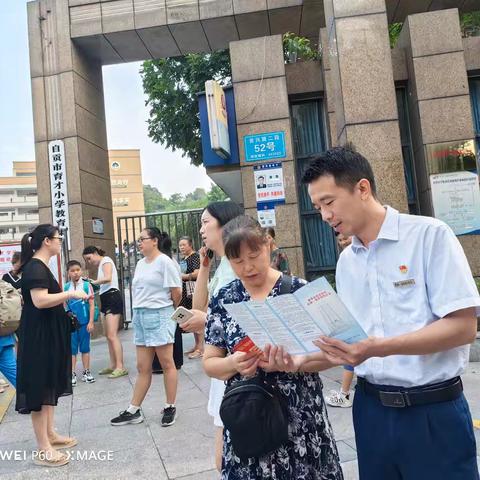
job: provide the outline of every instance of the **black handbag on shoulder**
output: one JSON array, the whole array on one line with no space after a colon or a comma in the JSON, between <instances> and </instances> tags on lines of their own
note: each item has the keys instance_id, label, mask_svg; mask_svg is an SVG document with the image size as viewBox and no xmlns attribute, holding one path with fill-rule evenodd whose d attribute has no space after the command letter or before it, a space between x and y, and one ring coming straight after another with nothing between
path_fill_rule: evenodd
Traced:
<instances>
[{"instance_id":1,"label":"black handbag on shoulder","mask_svg":"<svg viewBox=\"0 0 480 480\"><path fill-rule=\"evenodd\" d=\"M229 432L234 452L242 460L252 457L260 457L275 450L288 441L288 415L287 402L275 382L271 381L263 370L259 370L259 374L252 378L235 382L227 387L220 408L220 415L225 427ZM279 294L291 293L292 280L291 276L283 275Z\"/></svg>"}]
</instances>

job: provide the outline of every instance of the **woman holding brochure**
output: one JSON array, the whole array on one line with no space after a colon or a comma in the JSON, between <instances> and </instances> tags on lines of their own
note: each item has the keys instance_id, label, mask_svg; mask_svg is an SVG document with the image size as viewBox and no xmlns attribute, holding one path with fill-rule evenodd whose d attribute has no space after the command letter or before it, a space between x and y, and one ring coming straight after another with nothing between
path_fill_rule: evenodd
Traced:
<instances>
[{"instance_id":1,"label":"woman holding brochure","mask_svg":"<svg viewBox=\"0 0 480 480\"><path fill-rule=\"evenodd\" d=\"M280 393L287 405L288 419L288 441L277 449L260 456L240 459L234 451L229 430L225 428L222 470L222 480L249 480L255 478L269 478L273 480L341 480L343 476L333 435L322 394L322 382L318 374L308 372L331 367L329 361L319 360L314 364L306 363L305 354L292 357L284 352L282 347L258 345L265 350L261 354L236 350L240 342L245 343L246 334L223 306L251 301L263 301L286 292L281 283L290 283L290 291L294 292L305 285L305 281L295 277L287 277L270 267L270 253L265 232L255 220L245 215L231 220L223 229L225 254L238 278L219 290L211 299L207 316L204 362L205 371L210 377L226 381L227 387L246 378L258 376L262 370L264 376ZM303 371L298 371L300 364Z\"/></svg>"}]
</instances>

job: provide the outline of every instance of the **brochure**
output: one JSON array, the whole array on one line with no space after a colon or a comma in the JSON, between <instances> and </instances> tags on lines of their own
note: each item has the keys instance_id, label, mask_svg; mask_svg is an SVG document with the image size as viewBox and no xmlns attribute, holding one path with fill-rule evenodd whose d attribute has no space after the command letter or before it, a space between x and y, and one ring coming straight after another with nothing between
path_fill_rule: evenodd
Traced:
<instances>
[{"instance_id":1,"label":"brochure","mask_svg":"<svg viewBox=\"0 0 480 480\"><path fill-rule=\"evenodd\" d=\"M263 348L265 344L282 345L290 354L299 354L319 351L312 341L323 335L339 339L347 343L354 343L367 338L366 334L335 292L326 279L322 277L304 286L292 294L281 295L262 301L252 301L233 304L224 304L225 308L250 338L258 347Z\"/></svg>"}]
</instances>

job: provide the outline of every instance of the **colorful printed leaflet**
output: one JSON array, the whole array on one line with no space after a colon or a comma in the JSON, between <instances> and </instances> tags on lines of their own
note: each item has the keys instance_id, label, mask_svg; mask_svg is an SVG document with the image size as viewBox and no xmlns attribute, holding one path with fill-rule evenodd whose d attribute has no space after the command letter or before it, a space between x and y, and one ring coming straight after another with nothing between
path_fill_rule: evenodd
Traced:
<instances>
[{"instance_id":1,"label":"colorful printed leaflet","mask_svg":"<svg viewBox=\"0 0 480 480\"><path fill-rule=\"evenodd\" d=\"M323 335L339 339L347 343L355 343L368 337L365 332L351 314L325 278L322 277L306 285L293 293L270 298L263 302L255 301L244 302L233 304L224 304L225 308L250 338L259 348L263 348L266 344L281 345L291 354L300 354L319 350L313 345L312 341Z\"/></svg>"}]
</instances>

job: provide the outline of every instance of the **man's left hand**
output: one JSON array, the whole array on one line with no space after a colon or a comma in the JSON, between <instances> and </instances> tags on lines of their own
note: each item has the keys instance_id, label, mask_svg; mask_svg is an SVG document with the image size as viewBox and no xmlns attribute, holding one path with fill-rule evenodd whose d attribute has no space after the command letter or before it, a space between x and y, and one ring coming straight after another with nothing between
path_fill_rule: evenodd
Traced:
<instances>
[{"instance_id":1,"label":"man's left hand","mask_svg":"<svg viewBox=\"0 0 480 480\"><path fill-rule=\"evenodd\" d=\"M324 352L329 361L336 365L347 365L356 366L362 363L369 358L376 356L378 356L378 349L381 339L375 337L371 337L353 344L348 344L340 340L324 336L312 342Z\"/></svg>"}]
</instances>

